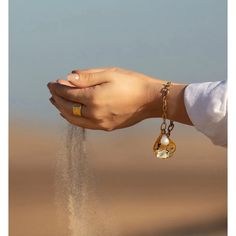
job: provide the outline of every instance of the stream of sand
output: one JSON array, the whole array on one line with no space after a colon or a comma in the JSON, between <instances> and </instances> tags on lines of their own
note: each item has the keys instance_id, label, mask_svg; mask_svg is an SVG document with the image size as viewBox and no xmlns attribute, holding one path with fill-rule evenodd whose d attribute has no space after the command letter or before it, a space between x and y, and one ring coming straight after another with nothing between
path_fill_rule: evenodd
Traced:
<instances>
[{"instance_id":1,"label":"stream of sand","mask_svg":"<svg viewBox=\"0 0 236 236\"><path fill-rule=\"evenodd\" d=\"M72 125L68 125L64 141L63 141L59 151L55 173L56 173L55 179L56 185L56 204L57 204L59 219L60 221L60 215L66 216L68 232L68 236L96 236L100 235L105 236L117 235L117 232L108 232L108 226L110 223L105 213L105 210L101 210L93 209L89 201L90 200L91 192L89 192L89 186L92 181L92 176L89 167L86 151L86 139L85 130L81 128ZM93 198L93 202L96 202L97 200Z\"/></svg>"}]
</instances>

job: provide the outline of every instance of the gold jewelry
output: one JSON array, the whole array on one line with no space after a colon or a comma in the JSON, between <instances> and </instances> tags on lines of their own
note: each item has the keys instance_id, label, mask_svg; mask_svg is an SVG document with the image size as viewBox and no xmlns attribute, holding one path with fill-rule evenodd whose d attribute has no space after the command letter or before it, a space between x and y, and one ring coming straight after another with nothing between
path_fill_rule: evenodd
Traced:
<instances>
[{"instance_id":1,"label":"gold jewelry","mask_svg":"<svg viewBox=\"0 0 236 236\"><path fill-rule=\"evenodd\" d=\"M156 157L156 158L161 159L166 159L173 156L174 153L176 149L176 145L175 144L170 138L171 131L172 131L174 127L174 123L171 119L167 128L167 125L166 118L167 120L167 105L168 107L167 100L167 95L168 95L171 84L171 82L167 82L166 84L163 84L163 88L161 89L162 101L162 107L163 113L162 115L163 121L160 128L161 130L161 132L155 143L154 142L153 150Z\"/></svg>"},{"instance_id":2,"label":"gold jewelry","mask_svg":"<svg viewBox=\"0 0 236 236\"><path fill-rule=\"evenodd\" d=\"M79 116L83 115L81 114L81 110L82 106L80 105L75 105L74 107L73 105L73 109L72 107L73 111L72 109L73 115L81 117Z\"/></svg>"}]
</instances>

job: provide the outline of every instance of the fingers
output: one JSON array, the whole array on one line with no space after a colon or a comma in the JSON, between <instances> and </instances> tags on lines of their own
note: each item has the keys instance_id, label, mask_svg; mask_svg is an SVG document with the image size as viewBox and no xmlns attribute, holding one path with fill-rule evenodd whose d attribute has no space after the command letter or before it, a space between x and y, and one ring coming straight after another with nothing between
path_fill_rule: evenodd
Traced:
<instances>
[{"instance_id":1,"label":"fingers","mask_svg":"<svg viewBox=\"0 0 236 236\"><path fill-rule=\"evenodd\" d=\"M48 87L52 95L57 95L64 98L65 99L71 101L78 102L83 104L87 104L89 96L90 96L90 90L86 89L80 89L76 87L73 87L65 85L60 83L50 82L49 84L48 82Z\"/></svg>"},{"instance_id":2,"label":"fingers","mask_svg":"<svg viewBox=\"0 0 236 236\"><path fill-rule=\"evenodd\" d=\"M94 129L101 129L96 123L89 119L85 117L74 116L72 113L72 108L71 104L73 104L74 103L68 104L61 104L68 101L61 101L64 100L64 99L56 95L54 95L53 98L50 98L51 103L60 111L60 115L70 123L77 126L85 128ZM70 104L70 109L69 110L69 106Z\"/></svg>"},{"instance_id":3,"label":"fingers","mask_svg":"<svg viewBox=\"0 0 236 236\"><path fill-rule=\"evenodd\" d=\"M78 105L80 105L77 103L68 101L63 98L56 95L53 95L53 98L57 106L57 107L62 113L67 114L73 115L73 106ZM87 118L92 118L90 114L86 105L82 105L81 108L81 116Z\"/></svg>"},{"instance_id":4,"label":"fingers","mask_svg":"<svg viewBox=\"0 0 236 236\"><path fill-rule=\"evenodd\" d=\"M72 116L74 115L66 114L63 113L61 114L64 119L65 119L70 123L77 126L90 129L96 129L94 130L100 129L97 125L90 120L82 117Z\"/></svg>"},{"instance_id":5,"label":"fingers","mask_svg":"<svg viewBox=\"0 0 236 236\"><path fill-rule=\"evenodd\" d=\"M57 82L64 85L71 87L76 87L76 86L72 84L72 83L67 80L58 79L56 82Z\"/></svg>"},{"instance_id":6,"label":"fingers","mask_svg":"<svg viewBox=\"0 0 236 236\"><path fill-rule=\"evenodd\" d=\"M102 68L95 68L89 69L91 68L82 70L79 69L73 70L72 73L78 73L76 74L83 73L95 73L104 71L110 69L109 67L106 67Z\"/></svg>"},{"instance_id":7,"label":"fingers","mask_svg":"<svg viewBox=\"0 0 236 236\"><path fill-rule=\"evenodd\" d=\"M82 88L89 87L97 85L104 83L109 82L110 79L109 75L110 75L108 71L102 70L97 72L93 72L93 70L91 70L86 72L82 71L77 71L77 73L74 73L68 74L67 78L70 82L78 87Z\"/></svg>"}]
</instances>

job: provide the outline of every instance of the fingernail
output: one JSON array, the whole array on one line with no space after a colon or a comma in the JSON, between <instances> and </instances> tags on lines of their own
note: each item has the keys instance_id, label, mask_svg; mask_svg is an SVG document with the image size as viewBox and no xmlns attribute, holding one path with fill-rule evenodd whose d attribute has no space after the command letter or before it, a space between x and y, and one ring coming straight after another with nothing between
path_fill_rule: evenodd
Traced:
<instances>
[{"instance_id":1,"label":"fingernail","mask_svg":"<svg viewBox=\"0 0 236 236\"><path fill-rule=\"evenodd\" d=\"M64 118L65 118L63 114L61 112L60 115Z\"/></svg>"},{"instance_id":2,"label":"fingernail","mask_svg":"<svg viewBox=\"0 0 236 236\"><path fill-rule=\"evenodd\" d=\"M55 99L54 101L53 97L52 97L49 99L52 104L55 104Z\"/></svg>"},{"instance_id":3,"label":"fingernail","mask_svg":"<svg viewBox=\"0 0 236 236\"><path fill-rule=\"evenodd\" d=\"M79 80L79 75L74 73L69 74L67 75L67 79L70 81L77 80Z\"/></svg>"}]
</instances>

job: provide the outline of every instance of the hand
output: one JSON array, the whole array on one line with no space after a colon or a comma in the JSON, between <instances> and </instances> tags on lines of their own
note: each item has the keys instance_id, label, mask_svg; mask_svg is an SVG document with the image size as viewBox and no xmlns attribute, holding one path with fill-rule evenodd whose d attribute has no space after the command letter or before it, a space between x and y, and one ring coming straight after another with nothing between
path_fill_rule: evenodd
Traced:
<instances>
[{"instance_id":1,"label":"hand","mask_svg":"<svg viewBox=\"0 0 236 236\"><path fill-rule=\"evenodd\" d=\"M64 118L71 123L81 127L93 129L99 129L109 131L130 126L147 118L161 116L161 112L160 95L160 91L163 81L157 80L142 74L118 68L97 68L99 69L80 70L74 71L74 73L68 75L68 81L60 80L48 84L52 96L51 100ZM82 117L77 117L72 114L72 107L78 103L82 104Z\"/></svg>"}]
</instances>

